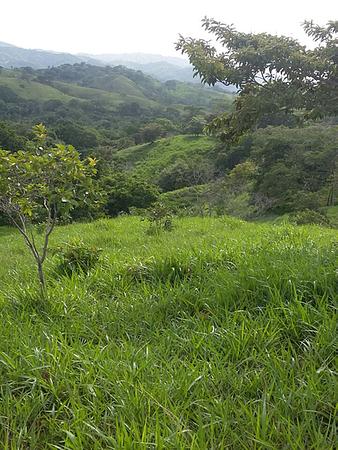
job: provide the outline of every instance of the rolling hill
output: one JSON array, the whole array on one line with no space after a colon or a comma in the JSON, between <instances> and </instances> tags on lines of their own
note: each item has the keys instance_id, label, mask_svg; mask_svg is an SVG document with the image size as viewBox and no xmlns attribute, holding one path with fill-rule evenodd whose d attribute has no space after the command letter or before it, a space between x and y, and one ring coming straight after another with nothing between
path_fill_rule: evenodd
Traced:
<instances>
[{"instance_id":1,"label":"rolling hill","mask_svg":"<svg viewBox=\"0 0 338 450\"><path fill-rule=\"evenodd\" d=\"M204 116L217 113L222 110L230 110L233 96L216 89L211 89L200 85L175 81L161 82L143 73L122 66L110 67L95 66L83 63L35 70L31 68L11 69L0 69L0 120L26 124L29 129L34 123L43 122L53 130L57 130L60 123L68 122L75 123L79 130L59 135L61 139L67 141L67 136L84 133L84 128L90 127L95 136L87 146L92 146L95 139L97 144L110 145L114 140L136 135L142 126L156 121L165 119L168 130L182 131L182 127L194 116ZM80 149L85 148L86 144L76 139L70 142Z\"/></svg>"},{"instance_id":2,"label":"rolling hill","mask_svg":"<svg viewBox=\"0 0 338 450\"><path fill-rule=\"evenodd\" d=\"M223 101L229 105L232 101L232 96L221 91L198 85L176 81L162 83L140 72L122 66L110 67L101 67L83 63L79 64L68 64L47 69L34 70L29 68L15 69L0 69L0 86L11 90L13 95L23 99L38 100L42 102L51 98L67 101L69 98L64 97L65 91L68 96L75 98L87 98L88 89L94 89L98 95L109 93L119 96L120 101L130 98L133 100L138 99L142 103L145 99L153 101L160 105L179 104L205 108L211 113L213 109L213 102ZM6 100L3 92L1 99Z\"/></svg>"}]
</instances>

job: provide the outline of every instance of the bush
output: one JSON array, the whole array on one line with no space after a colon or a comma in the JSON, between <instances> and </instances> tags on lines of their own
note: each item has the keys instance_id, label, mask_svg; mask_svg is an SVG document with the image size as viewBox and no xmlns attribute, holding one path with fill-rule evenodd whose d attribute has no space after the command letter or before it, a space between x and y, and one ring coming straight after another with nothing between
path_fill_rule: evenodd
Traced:
<instances>
[{"instance_id":1,"label":"bush","mask_svg":"<svg viewBox=\"0 0 338 450\"><path fill-rule=\"evenodd\" d=\"M292 214L290 214L289 218L290 222L296 225L305 225L309 224L325 226L331 226L330 221L326 215L317 211L312 210L308 209L304 209L306 210L296 212Z\"/></svg>"},{"instance_id":2,"label":"bush","mask_svg":"<svg viewBox=\"0 0 338 450\"><path fill-rule=\"evenodd\" d=\"M203 184L213 178L213 170L211 166L200 159L196 158L196 161L190 161L183 159L179 159L174 163L163 169L159 175L157 182L163 192L167 192L172 191L186 187Z\"/></svg>"},{"instance_id":3,"label":"bush","mask_svg":"<svg viewBox=\"0 0 338 450\"><path fill-rule=\"evenodd\" d=\"M147 210L146 219L149 221L150 225L147 231L149 235L150 234L156 234L162 231L170 231L173 229L172 216L171 212L166 206L161 203L157 203L151 208Z\"/></svg>"},{"instance_id":4,"label":"bush","mask_svg":"<svg viewBox=\"0 0 338 450\"><path fill-rule=\"evenodd\" d=\"M73 240L72 242L66 243L63 247L59 247L56 252L59 260L57 271L62 274L69 276L75 273L84 272L82 273L87 273L96 266L99 260L102 249L92 246L87 246L82 240Z\"/></svg>"},{"instance_id":5,"label":"bush","mask_svg":"<svg viewBox=\"0 0 338 450\"><path fill-rule=\"evenodd\" d=\"M106 200L104 206L105 212L110 216L116 216L122 212L129 213L131 208L146 208L148 207L157 200L159 193L156 187L139 177L122 172L116 172L118 173L103 177L100 182L101 188L106 194Z\"/></svg>"}]
</instances>

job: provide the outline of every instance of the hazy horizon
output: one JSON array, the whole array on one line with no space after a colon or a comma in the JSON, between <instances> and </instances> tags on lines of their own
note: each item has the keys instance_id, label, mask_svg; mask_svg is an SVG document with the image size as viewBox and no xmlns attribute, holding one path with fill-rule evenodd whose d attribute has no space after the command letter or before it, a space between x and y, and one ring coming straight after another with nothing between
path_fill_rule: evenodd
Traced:
<instances>
[{"instance_id":1,"label":"hazy horizon","mask_svg":"<svg viewBox=\"0 0 338 450\"><path fill-rule=\"evenodd\" d=\"M238 30L246 32L264 32L287 35L295 38L306 44L310 43L301 28L301 23L305 20L312 19L323 26L328 20L335 20L338 13L338 3L333 0L323 0L319 2L301 0L297 2L289 0L276 4L266 0L259 0L254 3L247 0L243 0L239 10L221 0L210 0L206 3L198 0L184 2L177 0L166 3L154 0L136 1L115 5L110 0L97 0L94 5L91 1L67 0L51 1L47 7L44 0L13 0L5 2L2 8L3 21L0 33L0 40L19 47L77 54L82 53L95 54L120 53L149 53L180 57L174 45L179 35L207 38L201 27L201 20L205 15L226 23L233 23Z\"/></svg>"}]
</instances>

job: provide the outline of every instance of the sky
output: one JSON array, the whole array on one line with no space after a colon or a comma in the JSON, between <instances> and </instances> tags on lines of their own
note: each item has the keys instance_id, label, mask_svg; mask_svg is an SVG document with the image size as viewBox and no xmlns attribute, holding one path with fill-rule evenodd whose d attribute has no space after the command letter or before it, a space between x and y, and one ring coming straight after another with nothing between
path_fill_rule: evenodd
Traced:
<instances>
[{"instance_id":1,"label":"sky","mask_svg":"<svg viewBox=\"0 0 338 450\"><path fill-rule=\"evenodd\" d=\"M68 0L0 0L0 41L27 48L35 48L73 53L123 53L136 52L157 53L169 56L178 56L174 44L179 35L205 38L201 25L201 20L205 15L228 24L234 24L238 30L246 32L268 32L274 34L282 34L295 37L305 44L309 44L301 27L301 23L306 19L311 19L322 25L329 20L338 20L338 0L242 0L238 1L214 0Z\"/></svg>"}]
</instances>

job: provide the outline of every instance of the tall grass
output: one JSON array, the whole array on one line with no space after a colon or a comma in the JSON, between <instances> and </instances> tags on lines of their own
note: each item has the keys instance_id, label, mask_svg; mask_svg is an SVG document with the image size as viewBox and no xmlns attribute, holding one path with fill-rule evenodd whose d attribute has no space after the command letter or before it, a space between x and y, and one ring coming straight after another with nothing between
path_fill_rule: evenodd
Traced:
<instances>
[{"instance_id":1,"label":"tall grass","mask_svg":"<svg viewBox=\"0 0 338 450\"><path fill-rule=\"evenodd\" d=\"M99 265L89 273L62 277L55 269L56 262L52 256L48 259L49 303L39 301L34 269L29 256L14 230L0 228L0 303L2 320L0 326L0 447L4 449L225 449L334 449L336 436L335 373L337 281L336 277L337 235L335 231L318 227L300 227L251 224L228 218L178 219L173 231L153 236L146 234L147 225L136 218L119 218L57 228L51 247L78 237L103 249Z\"/></svg>"}]
</instances>

